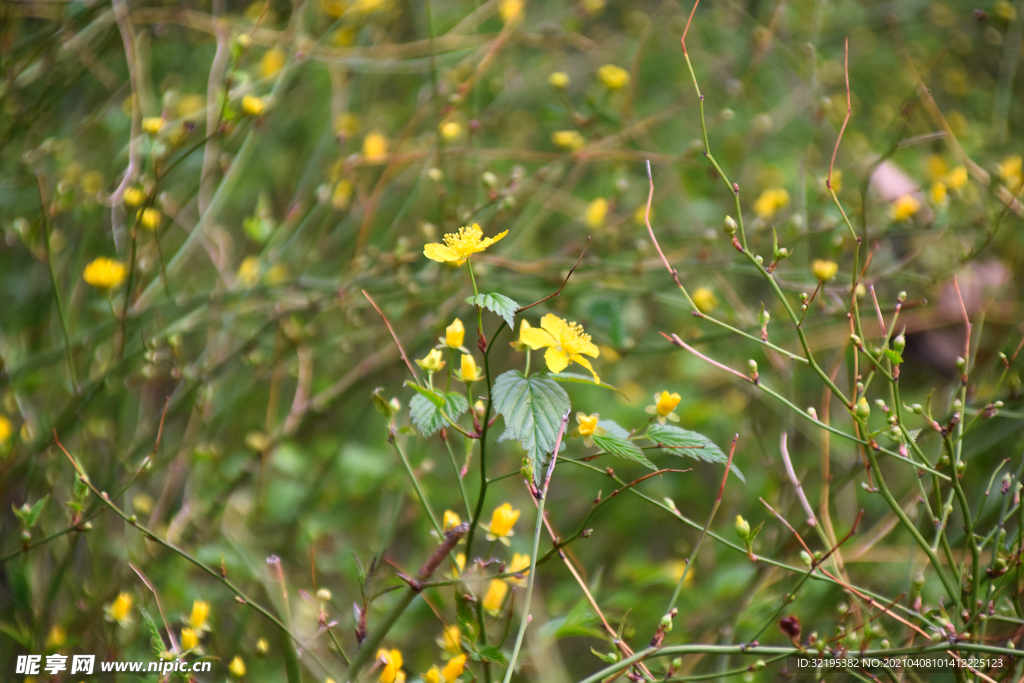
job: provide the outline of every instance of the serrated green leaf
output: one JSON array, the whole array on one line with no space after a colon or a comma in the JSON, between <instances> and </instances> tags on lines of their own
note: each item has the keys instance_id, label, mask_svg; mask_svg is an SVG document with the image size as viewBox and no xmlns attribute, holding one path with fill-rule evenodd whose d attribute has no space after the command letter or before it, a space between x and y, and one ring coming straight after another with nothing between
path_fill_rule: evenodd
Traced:
<instances>
[{"instance_id":1,"label":"serrated green leaf","mask_svg":"<svg viewBox=\"0 0 1024 683\"><path fill-rule=\"evenodd\" d=\"M468 304L484 308L502 317L510 328L514 328L514 316L520 307L518 303L506 296L496 293L488 293L484 294L479 294L469 297L465 300Z\"/></svg>"},{"instance_id":2,"label":"serrated green leaf","mask_svg":"<svg viewBox=\"0 0 1024 683\"><path fill-rule=\"evenodd\" d=\"M594 435L593 439L596 445L606 452L615 456L639 463L652 470L657 470L657 467L646 457L641 449L634 443L620 436L609 433L604 435Z\"/></svg>"},{"instance_id":3,"label":"serrated green leaf","mask_svg":"<svg viewBox=\"0 0 1024 683\"><path fill-rule=\"evenodd\" d=\"M439 407L443 406L446 400L443 395L429 388L422 387L415 383L407 380L404 384L412 388L422 396L426 397L430 402Z\"/></svg>"},{"instance_id":4,"label":"serrated green leaf","mask_svg":"<svg viewBox=\"0 0 1024 683\"><path fill-rule=\"evenodd\" d=\"M665 450L675 455L689 457L708 462L724 464L729 461L727 457L716 444L703 435L671 425L653 424L644 436L658 444L672 447ZM745 483L745 478L739 469L733 463L731 470L739 479Z\"/></svg>"},{"instance_id":5,"label":"serrated green leaf","mask_svg":"<svg viewBox=\"0 0 1024 683\"><path fill-rule=\"evenodd\" d=\"M614 391L628 399L628 396L621 390L614 386L604 382L594 383L592 376L562 371L564 372L548 375L553 379L559 382L566 383L586 384L592 386L596 386Z\"/></svg>"},{"instance_id":6,"label":"serrated green leaf","mask_svg":"<svg viewBox=\"0 0 1024 683\"><path fill-rule=\"evenodd\" d=\"M884 354L892 363L897 365L903 362L901 354L897 351L893 349L885 349L883 352Z\"/></svg>"},{"instance_id":7,"label":"serrated green leaf","mask_svg":"<svg viewBox=\"0 0 1024 683\"><path fill-rule=\"evenodd\" d=\"M152 654L159 660L161 654L167 650L161 635L160 630L154 619L144 607L140 605L139 610L147 626L150 636L150 646Z\"/></svg>"},{"instance_id":8,"label":"serrated green leaf","mask_svg":"<svg viewBox=\"0 0 1024 683\"><path fill-rule=\"evenodd\" d=\"M491 645L481 645L477 647L473 660L496 663L502 666L507 666L507 659L502 651L498 647Z\"/></svg>"},{"instance_id":9,"label":"serrated green leaf","mask_svg":"<svg viewBox=\"0 0 1024 683\"><path fill-rule=\"evenodd\" d=\"M571 404L568 395L558 384L547 376L535 375L527 378L517 371L509 371L498 377L492 386L491 398L495 411L503 417L507 429L498 440L517 439L527 452L527 457L533 466L536 482L542 479L541 470L545 464L546 458L554 449L562 417L570 408Z\"/></svg>"},{"instance_id":10,"label":"serrated green leaf","mask_svg":"<svg viewBox=\"0 0 1024 683\"><path fill-rule=\"evenodd\" d=\"M431 436L447 424L444 415L454 422L468 409L468 400L460 394L453 392L449 392L442 397L438 395L444 401L442 405L436 405L425 395L417 395L410 401L410 417L423 436Z\"/></svg>"}]
</instances>

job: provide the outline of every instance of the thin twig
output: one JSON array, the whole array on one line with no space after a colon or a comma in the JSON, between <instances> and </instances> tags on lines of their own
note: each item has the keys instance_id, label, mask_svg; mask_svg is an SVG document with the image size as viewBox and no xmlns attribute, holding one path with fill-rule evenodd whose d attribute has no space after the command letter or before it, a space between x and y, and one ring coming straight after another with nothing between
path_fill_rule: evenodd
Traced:
<instances>
[{"instance_id":1,"label":"thin twig","mask_svg":"<svg viewBox=\"0 0 1024 683\"><path fill-rule=\"evenodd\" d=\"M788 453L787 444L787 432L783 431L781 435L780 444L780 448L785 467L790 480L794 486L798 497L808 516L807 522L809 526L815 526L817 521L812 508L802 488L801 483L797 477Z\"/></svg>"},{"instance_id":2,"label":"thin twig","mask_svg":"<svg viewBox=\"0 0 1024 683\"><path fill-rule=\"evenodd\" d=\"M847 111L834 147L830 163L829 172L826 182L829 189L832 190L832 179L835 160L840 144L852 112L850 88L849 83L848 60L849 52L848 37L844 40L845 52L844 68L847 100Z\"/></svg>"},{"instance_id":3,"label":"thin twig","mask_svg":"<svg viewBox=\"0 0 1024 683\"><path fill-rule=\"evenodd\" d=\"M416 381L418 385L420 380L402 345L401 342L387 318L364 288L361 292L381 317L386 325L397 345L402 358Z\"/></svg>"},{"instance_id":4,"label":"thin twig","mask_svg":"<svg viewBox=\"0 0 1024 683\"><path fill-rule=\"evenodd\" d=\"M587 241L576 262L569 271L560 287L553 293L531 304L518 308L515 314L517 314L534 307L551 299L558 296L567 283L569 279L580 263L591 241L591 237L588 234Z\"/></svg>"}]
</instances>

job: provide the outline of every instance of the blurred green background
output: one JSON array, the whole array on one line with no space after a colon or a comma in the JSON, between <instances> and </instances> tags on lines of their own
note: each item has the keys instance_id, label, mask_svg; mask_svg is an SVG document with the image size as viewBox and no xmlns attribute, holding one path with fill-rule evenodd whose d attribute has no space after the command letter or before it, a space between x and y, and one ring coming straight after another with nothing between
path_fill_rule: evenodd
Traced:
<instances>
[{"instance_id":1,"label":"blurred green background","mask_svg":"<svg viewBox=\"0 0 1024 683\"><path fill-rule=\"evenodd\" d=\"M343 1L214 2L10 2L0 8L0 559L0 677L10 681L18 653L97 653L112 659L150 659L150 635L139 612L127 627L103 619L121 591L157 616L155 599L129 562L151 581L175 635L196 599L210 602L212 631L201 642L220 681L234 656L244 659L250 680L283 680L280 634L209 575L150 541L75 487L75 471L53 443L54 430L101 490L146 526L229 578L278 615L288 612L265 558L281 557L294 629L329 666L302 657L303 680L341 679L342 664L317 621L317 587L334 593L325 608L345 651L355 651L353 603L362 603L357 566L384 561L374 589L400 585L437 546L370 397L377 386L404 406L397 423L408 428L409 377L389 332L360 290L379 303L411 357L423 358L456 315L466 323L468 348L477 333L466 273L425 260L422 246L473 222L508 237L473 260L480 287L528 304L556 291L590 239L582 260L560 295L523 315L533 326L547 311L582 323L602 350L594 369L621 393L566 384L574 409L640 428L654 392L679 392L681 426L707 435L723 449L739 434L735 461L747 482L731 478L712 529L735 545L734 516L764 524L756 554L802 570L797 540L757 499L764 498L820 550L780 461L779 436L787 432L795 469L816 509L830 457L832 522L841 538L863 508L860 532L842 551L851 582L896 600L927 565L868 482L860 453L739 379L668 343L658 332L676 333L695 349L744 374L754 358L762 381L796 405L828 415L821 383L806 366L696 316L666 272L643 223L649 159L655 184L651 221L666 256L705 312L760 339L762 305L770 312L769 341L799 354L796 334L774 292L734 248L720 226L735 205L704 154L698 103L679 42L692 6L684 2ZM860 304L869 338L879 338L873 296L889 322L899 291L907 292L903 403L931 402L940 423L951 416L965 339L954 274L972 322L968 420L996 399L1006 403L998 416L971 425L964 487L989 531L1000 503L999 478L1020 465L1023 409L1015 357L1021 337L1021 129L1020 64L1024 2L752 0L704 3L695 12L686 45L703 92L710 150L739 190L751 249L772 261L772 228L791 255L774 273L793 306L815 289L814 259L837 261L840 273L812 301L803 327L819 362L845 392L855 383L848 314L855 242L826 190L830 160L845 113L844 42L848 37L852 115L836 157L834 185L870 259ZM608 620L637 650L649 641L713 503L723 468L654 451L658 467L694 469L648 479L636 487L656 502L668 497L696 529L636 496L624 495L594 516L592 536L569 545L569 556ZM753 639L800 576L709 538L702 547L666 643L739 643ZM540 567L521 680L571 681L597 671L612 642L566 565L556 559ZM451 588L426 591L385 640L403 652L410 682L440 659L436 639L455 616ZM408 429L399 435L433 508L466 515L443 442ZM579 467L558 468L547 507L554 529L569 534L614 482ZM786 611L825 638L854 617L836 608L851 598L827 582L809 581ZM518 476L491 485L484 514L507 500L523 513L504 559L528 550L535 509ZM87 285L82 272L98 256L133 264L128 282L110 290ZM1022 623L1013 587L1002 590L987 638L1004 645ZM517 472L523 455L517 442L490 443L489 475ZM914 515L914 469L885 462L888 485ZM489 359L494 375L523 365L505 329ZM733 670L750 658L690 657L680 674ZM882 617L872 638L903 642L904 626ZM597 75L606 63L627 70L628 83L613 89ZM492 638L517 627L522 602L493 622ZM641 466L601 456L626 482L647 473ZM831 401L832 424L853 431L844 406ZM935 460L942 444L926 427L920 445ZM393 598L385 594L368 611L371 629ZM31 526L15 511L47 499ZM930 577L923 598L935 608L942 586ZM771 622L759 642L789 643ZM465 482L475 503L478 449ZM951 543L963 535L958 510L950 520ZM136 216L145 208L159 211L150 230ZM491 338L499 319L484 312L484 333ZM554 71L568 74L564 90L548 82ZM138 175L115 196L128 168ZM574 440L570 456L590 452Z\"/></svg>"}]
</instances>

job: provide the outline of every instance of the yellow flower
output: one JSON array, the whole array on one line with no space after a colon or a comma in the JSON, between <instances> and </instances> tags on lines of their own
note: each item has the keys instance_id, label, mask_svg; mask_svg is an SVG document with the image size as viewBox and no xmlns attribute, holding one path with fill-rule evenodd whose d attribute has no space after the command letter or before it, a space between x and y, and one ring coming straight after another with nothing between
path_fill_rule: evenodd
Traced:
<instances>
[{"instance_id":1,"label":"yellow flower","mask_svg":"<svg viewBox=\"0 0 1024 683\"><path fill-rule=\"evenodd\" d=\"M465 330L462 321L457 318L445 329L445 336L443 342L446 346L453 348L458 348L462 346L464 339Z\"/></svg>"},{"instance_id":2,"label":"yellow flower","mask_svg":"<svg viewBox=\"0 0 1024 683\"><path fill-rule=\"evenodd\" d=\"M1022 177L1022 157L1019 155L1012 155L1004 159L998 166L998 174L1003 180L1010 190L1016 193L1020 190L1024 180Z\"/></svg>"},{"instance_id":3,"label":"yellow flower","mask_svg":"<svg viewBox=\"0 0 1024 683\"><path fill-rule=\"evenodd\" d=\"M606 64L599 68L597 74L600 81L610 90L618 90L625 86L629 80L629 73L624 69L612 64Z\"/></svg>"},{"instance_id":4,"label":"yellow flower","mask_svg":"<svg viewBox=\"0 0 1024 683\"><path fill-rule=\"evenodd\" d=\"M603 198L597 198L590 203L587 208L585 214L585 220L588 226L595 229L600 228L604 224L608 211L608 201Z\"/></svg>"},{"instance_id":5,"label":"yellow flower","mask_svg":"<svg viewBox=\"0 0 1024 683\"><path fill-rule=\"evenodd\" d=\"M512 577L507 580L518 586L526 586L525 577L529 574L529 569L531 561L530 555L515 553L511 562L507 567L507 571L521 574L524 578Z\"/></svg>"},{"instance_id":6,"label":"yellow flower","mask_svg":"<svg viewBox=\"0 0 1024 683\"><path fill-rule=\"evenodd\" d=\"M524 4L524 0L501 0L499 7L499 13L504 23L511 26L517 24L522 18Z\"/></svg>"},{"instance_id":7,"label":"yellow flower","mask_svg":"<svg viewBox=\"0 0 1024 683\"><path fill-rule=\"evenodd\" d=\"M181 631L181 644L183 649L188 650L195 648L198 644L198 637L196 633L193 629L185 627Z\"/></svg>"},{"instance_id":8,"label":"yellow flower","mask_svg":"<svg viewBox=\"0 0 1024 683\"><path fill-rule=\"evenodd\" d=\"M567 88L570 82L570 76L565 72L558 71L560 72L554 72L549 75L548 82L553 87L560 90Z\"/></svg>"},{"instance_id":9,"label":"yellow flower","mask_svg":"<svg viewBox=\"0 0 1024 683\"><path fill-rule=\"evenodd\" d=\"M485 610L493 615L497 615L500 611L508 591L508 585L503 580L497 579L491 579L488 589L482 601L482 605Z\"/></svg>"},{"instance_id":10,"label":"yellow flower","mask_svg":"<svg viewBox=\"0 0 1024 683\"><path fill-rule=\"evenodd\" d=\"M142 121L142 127L145 132L151 135L157 135L165 123L162 117L145 117Z\"/></svg>"},{"instance_id":11,"label":"yellow flower","mask_svg":"<svg viewBox=\"0 0 1024 683\"><path fill-rule=\"evenodd\" d=\"M505 502L493 511L491 521L489 527L484 527L487 532L486 537L489 541L499 540L506 545L510 545L508 537L514 535L513 527L520 515L520 511L513 509L510 503Z\"/></svg>"},{"instance_id":12,"label":"yellow flower","mask_svg":"<svg viewBox=\"0 0 1024 683\"><path fill-rule=\"evenodd\" d=\"M605 429L599 426L599 414L588 415L578 411L576 418L578 426L572 433L573 438L583 437L585 445L589 447L593 446L593 437L605 435L607 433Z\"/></svg>"},{"instance_id":13,"label":"yellow flower","mask_svg":"<svg viewBox=\"0 0 1024 683\"><path fill-rule=\"evenodd\" d=\"M403 658L399 650L395 649L388 650L380 649L377 654L377 659L383 663L383 665L378 679L380 683L394 683L399 677L404 678L404 674L400 671L403 664Z\"/></svg>"},{"instance_id":14,"label":"yellow flower","mask_svg":"<svg viewBox=\"0 0 1024 683\"><path fill-rule=\"evenodd\" d=\"M130 618L133 601L132 595L122 591L118 596L105 610L109 618L123 627L130 623Z\"/></svg>"},{"instance_id":15,"label":"yellow flower","mask_svg":"<svg viewBox=\"0 0 1024 683\"><path fill-rule=\"evenodd\" d=\"M261 269L259 259L254 256L249 256L244 259L240 265L236 275L236 280L242 287L247 288L255 286L259 282Z\"/></svg>"},{"instance_id":16,"label":"yellow flower","mask_svg":"<svg viewBox=\"0 0 1024 683\"><path fill-rule=\"evenodd\" d=\"M457 625L444 626L442 637L436 641L446 652L455 655L459 654L462 650L461 641L461 631Z\"/></svg>"},{"instance_id":17,"label":"yellow flower","mask_svg":"<svg viewBox=\"0 0 1024 683\"><path fill-rule=\"evenodd\" d=\"M431 669L426 672L422 674L422 676L424 683L440 683L440 670L436 665L431 667Z\"/></svg>"},{"instance_id":18,"label":"yellow flower","mask_svg":"<svg viewBox=\"0 0 1024 683\"><path fill-rule=\"evenodd\" d=\"M955 191L959 191L966 185L968 178L967 169L962 165L956 167L950 171L945 181L949 189Z\"/></svg>"},{"instance_id":19,"label":"yellow flower","mask_svg":"<svg viewBox=\"0 0 1024 683\"><path fill-rule=\"evenodd\" d=\"M4 444L10 438L13 433L13 426L9 419L5 415L0 415L0 444Z\"/></svg>"},{"instance_id":20,"label":"yellow flower","mask_svg":"<svg viewBox=\"0 0 1024 683\"><path fill-rule=\"evenodd\" d=\"M207 622L210 609L209 604L205 601L198 600L194 601L188 623L191 628L198 631L204 630L208 630Z\"/></svg>"},{"instance_id":21,"label":"yellow flower","mask_svg":"<svg viewBox=\"0 0 1024 683\"><path fill-rule=\"evenodd\" d=\"M947 188L945 184L941 181L937 181L932 183L929 193L932 203L940 207L946 205L948 201Z\"/></svg>"},{"instance_id":22,"label":"yellow flower","mask_svg":"<svg viewBox=\"0 0 1024 683\"><path fill-rule=\"evenodd\" d=\"M261 79L267 79L277 74L284 66L286 59L286 54L284 50L279 47L275 47L263 53L259 66L259 75Z\"/></svg>"},{"instance_id":23,"label":"yellow flower","mask_svg":"<svg viewBox=\"0 0 1024 683\"><path fill-rule=\"evenodd\" d=\"M787 206L790 200L790 196L786 190L782 188L774 188L763 191L755 201L753 207L756 214L762 218L768 219L772 216L779 210Z\"/></svg>"},{"instance_id":24,"label":"yellow flower","mask_svg":"<svg viewBox=\"0 0 1024 683\"><path fill-rule=\"evenodd\" d=\"M838 264L830 260L821 260L817 259L812 262L811 269L815 278L823 282L827 282L834 278L838 271Z\"/></svg>"},{"instance_id":25,"label":"yellow flower","mask_svg":"<svg viewBox=\"0 0 1024 683\"><path fill-rule=\"evenodd\" d=\"M668 568L674 582L678 583L686 569L688 563L684 560L677 560L669 563ZM695 571L693 567L690 567L689 571L686 572L686 578L683 585L685 587L689 587L692 583L695 575Z\"/></svg>"},{"instance_id":26,"label":"yellow flower","mask_svg":"<svg viewBox=\"0 0 1024 683\"><path fill-rule=\"evenodd\" d=\"M905 194L896 199L891 206L890 213L893 220L897 222L905 221L909 219L917 213L921 207L920 203L916 197L910 194Z\"/></svg>"},{"instance_id":27,"label":"yellow flower","mask_svg":"<svg viewBox=\"0 0 1024 683\"><path fill-rule=\"evenodd\" d=\"M504 238L508 231L504 231L492 238L483 238L482 228L475 222L471 227L461 227L458 233L449 233L444 235L443 243L427 243L424 248L424 254L427 258L442 263L447 262L463 265L473 254L485 251L488 247Z\"/></svg>"},{"instance_id":28,"label":"yellow flower","mask_svg":"<svg viewBox=\"0 0 1024 683\"><path fill-rule=\"evenodd\" d=\"M55 623L51 628L47 636L45 647L48 649L53 649L61 647L66 643L67 637L65 629L61 626Z\"/></svg>"},{"instance_id":29,"label":"yellow flower","mask_svg":"<svg viewBox=\"0 0 1024 683\"><path fill-rule=\"evenodd\" d=\"M146 193L141 188L135 187L128 187L123 194L123 202L128 206L133 207L140 206L146 200Z\"/></svg>"},{"instance_id":30,"label":"yellow flower","mask_svg":"<svg viewBox=\"0 0 1024 683\"><path fill-rule=\"evenodd\" d=\"M457 121L448 121L440 125L439 130L441 136L444 140L449 141L458 137L461 132L462 127Z\"/></svg>"},{"instance_id":31,"label":"yellow flower","mask_svg":"<svg viewBox=\"0 0 1024 683\"><path fill-rule=\"evenodd\" d=\"M241 657L236 655L231 661L229 665L229 670L232 675L241 678L246 674L246 667L244 662Z\"/></svg>"},{"instance_id":32,"label":"yellow flower","mask_svg":"<svg viewBox=\"0 0 1024 683\"><path fill-rule=\"evenodd\" d=\"M422 359L415 359L415 362L423 369L431 373L440 371L445 366L446 362L442 359L442 355L440 349L434 349L429 352L427 356Z\"/></svg>"},{"instance_id":33,"label":"yellow flower","mask_svg":"<svg viewBox=\"0 0 1024 683\"><path fill-rule=\"evenodd\" d=\"M453 683L463 672L467 656L466 654L460 654L450 660L441 672L441 676L446 683Z\"/></svg>"},{"instance_id":34,"label":"yellow flower","mask_svg":"<svg viewBox=\"0 0 1024 683\"><path fill-rule=\"evenodd\" d=\"M545 354L545 363L550 371L557 374L564 370L572 362L576 362L589 370L592 374L595 383L600 383L599 378L584 355L596 358L600 353L598 347L591 342L591 336L583 332L582 326L576 323L570 323L552 314L547 314L541 319L540 328L521 329L520 339L532 349L548 348Z\"/></svg>"},{"instance_id":35,"label":"yellow flower","mask_svg":"<svg viewBox=\"0 0 1024 683\"><path fill-rule=\"evenodd\" d=\"M336 184L331 197L331 203L333 208L340 211L346 209L349 205L353 189L351 182L346 179L342 179Z\"/></svg>"},{"instance_id":36,"label":"yellow flower","mask_svg":"<svg viewBox=\"0 0 1024 683\"><path fill-rule=\"evenodd\" d=\"M470 383L477 381L480 377L480 371L472 355L466 354L462 354L460 372L462 381Z\"/></svg>"},{"instance_id":37,"label":"yellow flower","mask_svg":"<svg viewBox=\"0 0 1024 683\"><path fill-rule=\"evenodd\" d=\"M669 394L666 390L659 393L654 394L654 399L655 403L646 407L646 412L655 416L659 423L664 424L668 420L675 422L679 422L679 416L673 412L682 399L678 393Z\"/></svg>"},{"instance_id":38,"label":"yellow flower","mask_svg":"<svg viewBox=\"0 0 1024 683\"><path fill-rule=\"evenodd\" d=\"M88 284L101 289L111 289L117 287L126 279L128 270L126 266L118 261L103 257L100 257L89 263L84 270L83 277Z\"/></svg>"},{"instance_id":39,"label":"yellow flower","mask_svg":"<svg viewBox=\"0 0 1024 683\"><path fill-rule=\"evenodd\" d=\"M601 12L605 5L605 0L584 0L583 5L585 11L591 16L595 16Z\"/></svg>"},{"instance_id":40,"label":"yellow flower","mask_svg":"<svg viewBox=\"0 0 1024 683\"><path fill-rule=\"evenodd\" d=\"M258 116L263 114L265 110L266 104L263 99L253 95L246 95L242 98L241 107L244 114L252 116Z\"/></svg>"},{"instance_id":41,"label":"yellow flower","mask_svg":"<svg viewBox=\"0 0 1024 683\"><path fill-rule=\"evenodd\" d=\"M933 154L926 159L925 166L925 175L930 179L934 181L939 180L949 172L947 162L939 155Z\"/></svg>"},{"instance_id":42,"label":"yellow flower","mask_svg":"<svg viewBox=\"0 0 1024 683\"><path fill-rule=\"evenodd\" d=\"M137 212L137 218L143 227L149 230L154 230L160 225L161 219L161 213L159 210L152 208L147 208Z\"/></svg>"},{"instance_id":43,"label":"yellow flower","mask_svg":"<svg viewBox=\"0 0 1024 683\"><path fill-rule=\"evenodd\" d=\"M579 132L574 130L562 130L552 133L551 139L556 146L573 151L581 149L585 146L585 140Z\"/></svg>"},{"instance_id":44,"label":"yellow flower","mask_svg":"<svg viewBox=\"0 0 1024 683\"><path fill-rule=\"evenodd\" d=\"M705 287L701 287L693 292L693 302L701 313L708 313L715 309L718 303L717 299L711 290Z\"/></svg>"},{"instance_id":45,"label":"yellow flower","mask_svg":"<svg viewBox=\"0 0 1024 683\"><path fill-rule=\"evenodd\" d=\"M266 655L269 651L270 647L268 641L264 638L259 638L256 644L256 648L257 652L261 655Z\"/></svg>"},{"instance_id":46,"label":"yellow flower","mask_svg":"<svg viewBox=\"0 0 1024 683\"><path fill-rule=\"evenodd\" d=\"M523 341L522 336L523 331L532 329L532 327L527 320L523 319L520 326L521 333L519 339L508 343L515 351L523 351L529 348L527 344Z\"/></svg>"},{"instance_id":47,"label":"yellow flower","mask_svg":"<svg viewBox=\"0 0 1024 683\"><path fill-rule=\"evenodd\" d=\"M449 509L444 512L443 519L443 531L446 533L461 524L461 520L458 514Z\"/></svg>"},{"instance_id":48,"label":"yellow flower","mask_svg":"<svg viewBox=\"0 0 1024 683\"><path fill-rule=\"evenodd\" d=\"M389 142L386 136L378 132L369 132L364 139L362 152L364 157L370 161L381 161L387 157L389 146Z\"/></svg>"}]
</instances>

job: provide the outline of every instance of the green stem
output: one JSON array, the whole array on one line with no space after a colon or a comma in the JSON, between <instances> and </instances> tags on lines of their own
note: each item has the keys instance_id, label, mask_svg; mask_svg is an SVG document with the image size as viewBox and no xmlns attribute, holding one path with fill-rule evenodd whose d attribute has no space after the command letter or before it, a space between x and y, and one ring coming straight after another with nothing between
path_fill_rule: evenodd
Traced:
<instances>
[{"instance_id":1,"label":"green stem","mask_svg":"<svg viewBox=\"0 0 1024 683\"><path fill-rule=\"evenodd\" d=\"M52 253L50 243L50 232L47 208L44 200L41 176L37 176L39 196L42 213L42 224L44 232L44 243L46 259L52 287L58 312L65 349L66 359L71 377L74 392L78 394L78 382L72 355L72 349L67 328L66 318L62 304L52 260Z\"/></svg>"}]
</instances>

